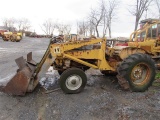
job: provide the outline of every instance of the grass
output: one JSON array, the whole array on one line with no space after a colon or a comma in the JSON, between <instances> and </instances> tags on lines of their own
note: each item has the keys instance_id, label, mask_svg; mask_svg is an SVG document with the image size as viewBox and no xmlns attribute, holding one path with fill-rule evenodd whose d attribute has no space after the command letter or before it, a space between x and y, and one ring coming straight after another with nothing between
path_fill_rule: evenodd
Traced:
<instances>
[{"instance_id":1,"label":"grass","mask_svg":"<svg viewBox=\"0 0 160 120\"><path fill-rule=\"evenodd\" d=\"M155 77L155 79L160 79L160 73L158 72Z\"/></svg>"},{"instance_id":2,"label":"grass","mask_svg":"<svg viewBox=\"0 0 160 120\"><path fill-rule=\"evenodd\" d=\"M153 84L152 85L156 87L160 87L160 82L155 82L157 81L153 82Z\"/></svg>"},{"instance_id":3,"label":"grass","mask_svg":"<svg viewBox=\"0 0 160 120\"><path fill-rule=\"evenodd\" d=\"M160 80L157 79L160 79L160 72L158 72L155 77L155 80L152 85L156 87L160 87Z\"/></svg>"}]
</instances>

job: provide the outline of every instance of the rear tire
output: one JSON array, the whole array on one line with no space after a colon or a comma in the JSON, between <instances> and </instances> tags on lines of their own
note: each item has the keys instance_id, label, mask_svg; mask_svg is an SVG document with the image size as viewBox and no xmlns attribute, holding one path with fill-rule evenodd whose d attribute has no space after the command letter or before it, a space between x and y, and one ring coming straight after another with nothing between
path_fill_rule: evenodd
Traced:
<instances>
[{"instance_id":1,"label":"rear tire","mask_svg":"<svg viewBox=\"0 0 160 120\"><path fill-rule=\"evenodd\" d=\"M80 93L84 88L87 82L87 78L85 72L78 68L70 68L66 70L61 74L59 84L60 82L60 86L64 93L71 94Z\"/></svg>"},{"instance_id":2,"label":"rear tire","mask_svg":"<svg viewBox=\"0 0 160 120\"><path fill-rule=\"evenodd\" d=\"M128 84L128 89L129 87L132 91L139 92L143 92L149 88L152 84L154 80L155 76L155 64L153 60L149 55L140 53L139 54L135 54L131 55L125 59L123 61L120 66L119 66L117 70L118 72L118 80L121 87L126 88L127 82Z\"/></svg>"}]
</instances>

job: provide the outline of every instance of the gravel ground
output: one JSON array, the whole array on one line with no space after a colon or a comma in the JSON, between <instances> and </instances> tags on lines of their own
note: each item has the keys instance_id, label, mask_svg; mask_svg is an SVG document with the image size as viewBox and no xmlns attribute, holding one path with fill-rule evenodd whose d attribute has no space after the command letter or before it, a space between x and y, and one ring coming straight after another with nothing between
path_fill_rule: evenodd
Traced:
<instances>
[{"instance_id":1,"label":"gravel ground","mask_svg":"<svg viewBox=\"0 0 160 120\"><path fill-rule=\"evenodd\" d=\"M23 97L6 95L5 93L0 93L0 120L55 120L160 120L160 86L155 85L150 87L148 91L139 93L127 91L122 91L119 87L114 76L103 76L98 70L90 69L86 73L88 77L88 83L83 92L76 94L65 94L59 89L57 91L46 94L46 90L39 85L33 93L28 93ZM33 52L33 59L37 62L39 62L43 55L49 43L49 39L41 38L36 39L34 38L25 38L20 42L4 42L0 37L0 82L6 80L16 72L17 66L14 60L19 57L22 56L26 57L27 53L31 51ZM52 77L52 75L47 74L47 76ZM52 88L60 88L58 86ZM53 72L56 74L56 71Z\"/></svg>"}]
</instances>

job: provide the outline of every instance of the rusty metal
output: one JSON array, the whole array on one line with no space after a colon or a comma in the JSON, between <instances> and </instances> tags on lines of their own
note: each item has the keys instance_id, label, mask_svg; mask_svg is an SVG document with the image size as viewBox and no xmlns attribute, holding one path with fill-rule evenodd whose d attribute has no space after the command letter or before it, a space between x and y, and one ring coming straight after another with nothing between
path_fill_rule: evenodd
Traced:
<instances>
[{"instance_id":1,"label":"rusty metal","mask_svg":"<svg viewBox=\"0 0 160 120\"><path fill-rule=\"evenodd\" d=\"M24 69L20 71L9 81L5 87L0 87L2 88L1 91L6 93L10 95L25 95L26 91L27 91L28 85L30 81L31 74L29 68L25 67Z\"/></svg>"},{"instance_id":2,"label":"rusty metal","mask_svg":"<svg viewBox=\"0 0 160 120\"><path fill-rule=\"evenodd\" d=\"M137 65L132 69L131 75L131 79L134 84L138 85L142 85L148 82L149 78L151 75L151 71L149 69L148 65L144 63L141 63Z\"/></svg>"},{"instance_id":3,"label":"rusty metal","mask_svg":"<svg viewBox=\"0 0 160 120\"><path fill-rule=\"evenodd\" d=\"M16 73L7 84L6 86L0 86L0 91L4 92L10 95L26 95L24 94L28 91L28 87L30 83L30 82L33 78L33 74L36 68L36 65L33 65L28 62L22 57L19 58L14 61L17 63L17 64L19 68L17 71L17 75ZM30 59L27 60L34 61L31 59L33 57L30 57ZM30 55L32 54L31 52Z\"/></svg>"},{"instance_id":4,"label":"rusty metal","mask_svg":"<svg viewBox=\"0 0 160 120\"><path fill-rule=\"evenodd\" d=\"M24 68L26 66L26 62L24 58L22 57L24 56L20 57L16 59L15 60L15 61L18 66L20 70Z\"/></svg>"},{"instance_id":5,"label":"rusty metal","mask_svg":"<svg viewBox=\"0 0 160 120\"><path fill-rule=\"evenodd\" d=\"M27 62L28 62L33 65L34 65L38 64L32 59L32 52L31 52L27 54Z\"/></svg>"},{"instance_id":6,"label":"rusty metal","mask_svg":"<svg viewBox=\"0 0 160 120\"><path fill-rule=\"evenodd\" d=\"M146 53L145 50L138 48L127 47L127 48L122 49L119 54L119 56L122 60L126 58L130 55L137 53L144 53L145 54Z\"/></svg>"}]
</instances>

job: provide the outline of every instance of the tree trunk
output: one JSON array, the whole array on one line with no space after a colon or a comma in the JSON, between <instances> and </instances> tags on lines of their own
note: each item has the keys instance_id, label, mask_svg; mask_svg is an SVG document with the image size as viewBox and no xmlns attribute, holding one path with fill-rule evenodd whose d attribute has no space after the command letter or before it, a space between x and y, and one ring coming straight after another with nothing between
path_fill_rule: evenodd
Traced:
<instances>
[{"instance_id":1,"label":"tree trunk","mask_svg":"<svg viewBox=\"0 0 160 120\"><path fill-rule=\"evenodd\" d=\"M105 37L107 30L107 26L105 22L103 30L103 37Z\"/></svg>"},{"instance_id":2,"label":"tree trunk","mask_svg":"<svg viewBox=\"0 0 160 120\"><path fill-rule=\"evenodd\" d=\"M138 27L139 19L136 18L135 24L135 28L134 31L136 31ZM133 37L134 39L135 37L135 33Z\"/></svg>"},{"instance_id":3,"label":"tree trunk","mask_svg":"<svg viewBox=\"0 0 160 120\"><path fill-rule=\"evenodd\" d=\"M110 25L108 29L109 31L109 36L111 39L111 27Z\"/></svg>"},{"instance_id":4,"label":"tree trunk","mask_svg":"<svg viewBox=\"0 0 160 120\"><path fill-rule=\"evenodd\" d=\"M96 29L97 37L99 37L98 26L96 26Z\"/></svg>"},{"instance_id":5,"label":"tree trunk","mask_svg":"<svg viewBox=\"0 0 160 120\"><path fill-rule=\"evenodd\" d=\"M110 39L112 37L111 34L111 19L108 26L109 34Z\"/></svg>"},{"instance_id":6,"label":"tree trunk","mask_svg":"<svg viewBox=\"0 0 160 120\"><path fill-rule=\"evenodd\" d=\"M134 31L136 31L138 27L139 19L136 18L135 24L135 28Z\"/></svg>"},{"instance_id":7,"label":"tree trunk","mask_svg":"<svg viewBox=\"0 0 160 120\"><path fill-rule=\"evenodd\" d=\"M91 36L93 32L92 31L90 28L90 36Z\"/></svg>"}]
</instances>

